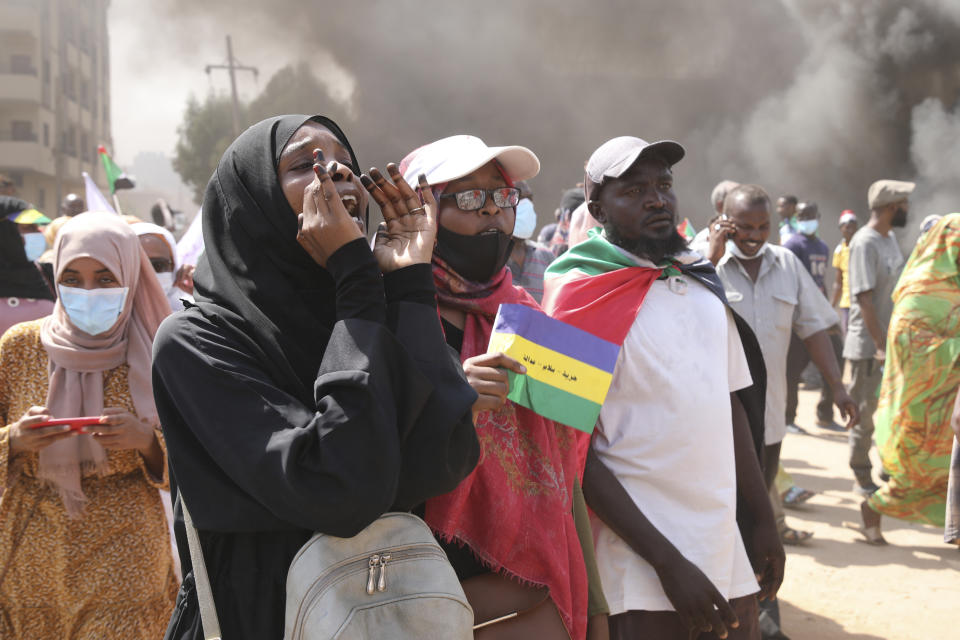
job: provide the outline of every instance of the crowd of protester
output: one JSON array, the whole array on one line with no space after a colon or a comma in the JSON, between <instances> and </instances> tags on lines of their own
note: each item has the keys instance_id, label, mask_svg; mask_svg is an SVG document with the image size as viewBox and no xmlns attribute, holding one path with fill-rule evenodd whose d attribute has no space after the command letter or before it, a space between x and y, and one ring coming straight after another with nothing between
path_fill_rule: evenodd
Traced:
<instances>
[{"instance_id":1,"label":"crowd of protester","mask_svg":"<svg viewBox=\"0 0 960 640\"><path fill-rule=\"evenodd\" d=\"M397 163L364 174L346 134L328 117L287 115L264 120L245 131L226 149L201 204L204 251L197 265L185 261L169 228L98 210L69 193L52 220L18 197L6 179L0 210L0 636L22 638L288 638L305 605L289 601L288 571L318 534L361 541L388 512L412 513L433 538L473 622L413 618L400 603L361 624L396 624L398 637L503 638L786 638L775 597L784 575L784 545L811 544L811 532L790 528L783 511L814 495L795 485L779 460L787 434L807 432L797 421L798 389L811 362L821 381L815 427L848 433L852 488L861 498L861 521L847 524L872 545L884 545L882 515L944 528L945 542L960 545L960 214L929 216L906 262L893 230L908 225L913 182L879 179L867 191L868 220L847 209L836 217L842 239L832 251L819 236L831 213L791 194L772 199L762 186L723 179L712 192L709 224L689 241L680 233L673 168L687 153L679 143L618 136L586 154L584 180L563 192L551 222L538 233L531 180L541 171L536 153L522 146L491 146L469 134L425 142ZM525 362L487 349L500 305L522 305L616 343L619 357L592 436L554 422L507 397L527 372ZM359 558L368 593L382 591L403 566L382 554ZM370 201L382 212L383 223L370 230ZM874 441L883 467L875 476L869 458Z\"/></svg>"}]
</instances>

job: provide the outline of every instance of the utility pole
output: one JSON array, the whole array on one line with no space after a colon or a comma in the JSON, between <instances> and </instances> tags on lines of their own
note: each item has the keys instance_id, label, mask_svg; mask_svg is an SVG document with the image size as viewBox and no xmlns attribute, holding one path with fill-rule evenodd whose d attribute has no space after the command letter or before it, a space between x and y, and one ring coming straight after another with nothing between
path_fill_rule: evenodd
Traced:
<instances>
[{"instance_id":1,"label":"utility pole","mask_svg":"<svg viewBox=\"0 0 960 640\"><path fill-rule=\"evenodd\" d=\"M232 113L233 133L235 137L239 135L240 131L240 118L239 101L236 82L236 71L251 71L256 79L258 75L258 69L255 67L240 65L233 56L232 43L230 35L226 35L227 59L227 63L220 65L206 65L206 73L209 75L213 69L227 69L229 73L231 87L232 103Z\"/></svg>"}]
</instances>

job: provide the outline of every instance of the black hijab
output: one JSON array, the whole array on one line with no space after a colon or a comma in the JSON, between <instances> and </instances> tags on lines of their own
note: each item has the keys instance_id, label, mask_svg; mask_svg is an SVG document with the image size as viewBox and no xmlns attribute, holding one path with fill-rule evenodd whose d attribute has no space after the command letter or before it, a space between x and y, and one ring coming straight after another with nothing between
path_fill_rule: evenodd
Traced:
<instances>
[{"instance_id":1,"label":"black hijab","mask_svg":"<svg viewBox=\"0 0 960 640\"><path fill-rule=\"evenodd\" d=\"M297 217L283 193L277 175L279 156L293 134L307 121L315 121L330 130L350 154L352 171L357 175L361 172L352 148L338 125L324 116L288 115L265 119L246 130L228 147L207 187L202 208L202 225L205 248L195 274L197 307L211 321L232 331L237 339L244 341L278 385L307 404L312 404L313 385L336 318L334 279L297 243Z\"/></svg>"},{"instance_id":2,"label":"black hijab","mask_svg":"<svg viewBox=\"0 0 960 640\"><path fill-rule=\"evenodd\" d=\"M27 260L22 237L15 223L6 218L11 215L30 208L30 204L20 199L8 196L0 196L0 297L10 297L55 300L54 296L45 282L39 270L35 264Z\"/></svg>"}]
</instances>

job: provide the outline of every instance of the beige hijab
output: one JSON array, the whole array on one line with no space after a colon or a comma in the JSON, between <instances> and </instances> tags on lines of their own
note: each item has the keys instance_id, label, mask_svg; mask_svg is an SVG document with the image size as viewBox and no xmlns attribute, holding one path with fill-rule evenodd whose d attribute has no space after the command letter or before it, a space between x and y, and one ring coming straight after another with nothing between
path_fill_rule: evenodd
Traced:
<instances>
[{"instance_id":1,"label":"beige hijab","mask_svg":"<svg viewBox=\"0 0 960 640\"><path fill-rule=\"evenodd\" d=\"M157 425L157 413L153 398L151 380L151 355L153 339L161 322L170 312L169 304L134 231L118 215L92 212L75 216L61 228L54 247L54 270L58 283L64 269L75 259L86 257L96 259L109 269L129 292L122 312L114 326L106 332L93 336L73 326L60 301L56 303L53 313L42 322L41 341L49 357L49 384L46 406L51 416L61 418L101 415L104 407L102 374L127 362L129 387L138 418ZM69 517L81 517L86 499L80 486L84 471L107 472L106 451L88 434L62 440L42 450L39 456L38 478L56 485Z\"/></svg>"}]
</instances>

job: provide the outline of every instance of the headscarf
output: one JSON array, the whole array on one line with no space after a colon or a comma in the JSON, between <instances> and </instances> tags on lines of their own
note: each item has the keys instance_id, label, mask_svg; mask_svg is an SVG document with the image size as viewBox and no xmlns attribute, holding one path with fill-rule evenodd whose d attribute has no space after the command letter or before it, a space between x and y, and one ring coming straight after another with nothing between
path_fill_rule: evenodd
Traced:
<instances>
[{"instance_id":1,"label":"headscarf","mask_svg":"<svg viewBox=\"0 0 960 640\"><path fill-rule=\"evenodd\" d=\"M164 227L148 222L138 222L130 224L138 237L146 235L156 235L163 238L171 253L173 269L171 275L175 277L181 265L177 251L177 243L172 233ZM171 284L170 289L164 289L172 312L179 311L184 308L182 299L190 297L188 293L180 289L171 278Z\"/></svg>"},{"instance_id":2,"label":"headscarf","mask_svg":"<svg viewBox=\"0 0 960 640\"><path fill-rule=\"evenodd\" d=\"M56 303L53 312L41 324L41 341L49 357L49 382L46 405L51 416L61 418L101 415L104 408L103 373L126 363L128 367L128 384L138 418L157 426L157 411L154 403L151 380L151 355L153 339L161 322L169 313L167 301L150 263L132 229L116 215L97 212L77 215L62 227L54 248L54 266L57 282L66 266L78 258L89 257L99 261L129 290L122 312L114 326L107 332L92 336L74 327L60 300ZM81 488L82 473L91 471L106 472L106 452L90 435L79 435L54 443L39 453L38 477L56 486L69 516L75 518L81 516L86 499Z\"/></svg>"},{"instance_id":3,"label":"headscarf","mask_svg":"<svg viewBox=\"0 0 960 640\"><path fill-rule=\"evenodd\" d=\"M253 353L278 386L308 405L313 403L313 385L336 319L334 279L297 242L297 213L293 211L281 189L277 174L279 156L293 134L308 121L315 121L330 130L350 154L352 172L361 173L354 153L343 131L331 120L322 116L288 115L269 118L250 127L228 147L207 187L204 198L202 223L205 249L195 272L196 307L212 321L229 329Z\"/></svg>"},{"instance_id":4,"label":"headscarf","mask_svg":"<svg viewBox=\"0 0 960 640\"><path fill-rule=\"evenodd\" d=\"M902 274L892 295L895 305L900 304L903 299L913 295L929 298L940 296L949 299L954 297L960 284L960 269L957 264L960 257L960 213L954 213L944 216L920 238L903 269Z\"/></svg>"},{"instance_id":5,"label":"headscarf","mask_svg":"<svg viewBox=\"0 0 960 640\"><path fill-rule=\"evenodd\" d=\"M442 538L465 544L488 565L526 584L546 585L571 637L578 640L585 636L587 584L581 549L571 515L573 479L576 473L577 457L575 442L569 428L555 423L509 400L500 410L479 412L475 426L482 450L479 466L451 492L426 501L425 520ZM434 254L433 263L434 278L440 302L466 313L461 361L486 352L499 304L520 304L540 310L535 300L520 287L513 286L510 271L504 267L489 283L468 282Z\"/></svg>"},{"instance_id":6,"label":"headscarf","mask_svg":"<svg viewBox=\"0 0 960 640\"><path fill-rule=\"evenodd\" d=\"M27 259L22 238L16 224L6 219L8 215L31 208L28 202L8 196L0 196L0 297L9 297L54 300L55 296L46 284L37 266Z\"/></svg>"}]
</instances>

